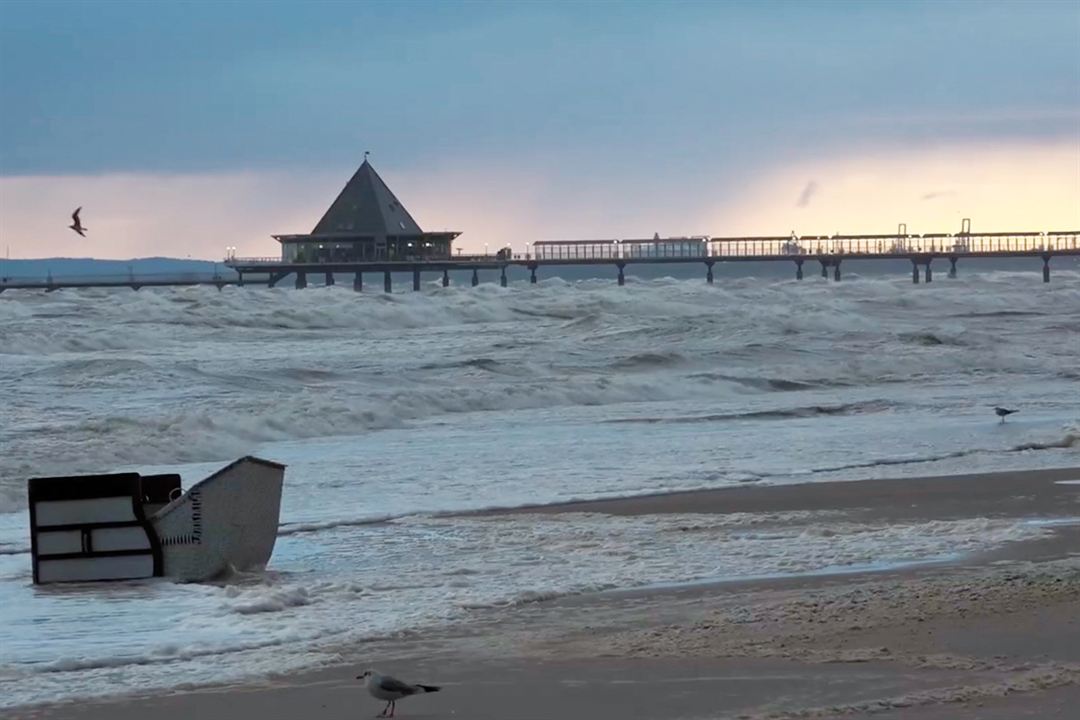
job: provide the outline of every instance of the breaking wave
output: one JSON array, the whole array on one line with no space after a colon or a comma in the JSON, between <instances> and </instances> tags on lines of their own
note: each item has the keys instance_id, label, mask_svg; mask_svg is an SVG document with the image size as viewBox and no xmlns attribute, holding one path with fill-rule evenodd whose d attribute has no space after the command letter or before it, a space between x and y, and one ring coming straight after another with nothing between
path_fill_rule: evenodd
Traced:
<instances>
[{"instance_id":1,"label":"breaking wave","mask_svg":"<svg viewBox=\"0 0 1080 720\"><path fill-rule=\"evenodd\" d=\"M345 527L355 527L384 524L402 516L399 515L378 515L378 516L309 522L284 523L279 526L278 537L309 533L313 533Z\"/></svg>"},{"instance_id":2,"label":"breaking wave","mask_svg":"<svg viewBox=\"0 0 1080 720\"><path fill-rule=\"evenodd\" d=\"M671 367L684 363L686 359L680 354L672 352L647 352L634 354L610 363L609 368L628 371L639 370L648 370Z\"/></svg>"},{"instance_id":3,"label":"breaking wave","mask_svg":"<svg viewBox=\"0 0 1080 720\"><path fill-rule=\"evenodd\" d=\"M1022 452L1034 450L1048 450L1061 449L1080 448L1080 426L1073 426L1066 429L1063 435L1059 438L1042 441L1036 441L1021 443L1009 449L1013 452Z\"/></svg>"},{"instance_id":4,"label":"breaking wave","mask_svg":"<svg viewBox=\"0 0 1080 720\"><path fill-rule=\"evenodd\" d=\"M1001 448L983 447L909 457L879 458L863 462L814 468L811 473L827 473L847 470L899 465L926 464L971 456L1020 453L1035 451L1068 449L1080 447L1080 428L1067 426L1061 435L1038 441L1028 441Z\"/></svg>"},{"instance_id":5,"label":"breaking wave","mask_svg":"<svg viewBox=\"0 0 1080 720\"><path fill-rule=\"evenodd\" d=\"M898 336L901 341L918 345L933 347L943 345L957 345L962 344L958 339L947 337L942 335L929 332L917 332L915 333L902 333Z\"/></svg>"},{"instance_id":6,"label":"breaking wave","mask_svg":"<svg viewBox=\"0 0 1080 720\"><path fill-rule=\"evenodd\" d=\"M784 378L733 375L719 372L697 372L690 375L689 378L718 382L728 382L755 390L759 390L767 392L794 392L824 388L850 386L854 382L840 378L825 379L821 378L799 380Z\"/></svg>"},{"instance_id":7,"label":"breaking wave","mask_svg":"<svg viewBox=\"0 0 1080 720\"><path fill-rule=\"evenodd\" d=\"M816 405L799 407L788 409L751 411L736 413L665 417L640 417L611 419L603 422L615 424L699 423L747 420L778 420L824 416L847 415L883 412L900 407L896 402L883 401L870 401L824 406Z\"/></svg>"}]
</instances>

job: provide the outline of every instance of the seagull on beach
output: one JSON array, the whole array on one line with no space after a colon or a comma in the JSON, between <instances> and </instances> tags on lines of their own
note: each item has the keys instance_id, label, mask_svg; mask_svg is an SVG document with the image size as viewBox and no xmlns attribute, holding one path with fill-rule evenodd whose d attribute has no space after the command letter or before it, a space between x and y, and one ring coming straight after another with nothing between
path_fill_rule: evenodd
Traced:
<instances>
[{"instance_id":1,"label":"seagull on beach","mask_svg":"<svg viewBox=\"0 0 1080 720\"><path fill-rule=\"evenodd\" d=\"M409 684L387 675L383 675L373 670L368 670L355 678L363 680L370 694L377 699L387 701L387 706L377 717L394 717L394 713L396 700L412 695L439 691L441 687L421 684Z\"/></svg>"},{"instance_id":2,"label":"seagull on beach","mask_svg":"<svg viewBox=\"0 0 1080 720\"><path fill-rule=\"evenodd\" d=\"M79 216L82 207L80 206L72 213L73 224L68 227L75 231L81 236L85 237L85 230L87 230L81 223Z\"/></svg>"},{"instance_id":3,"label":"seagull on beach","mask_svg":"<svg viewBox=\"0 0 1080 720\"><path fill-rule=\"evenodd\" d=\"M1006 416L1018 412L1017 410L1002 408L1004 407L995 407L994 411L997 416L1001 418L1001 422L1004 423Z\"/></svg>"}]
</instances>

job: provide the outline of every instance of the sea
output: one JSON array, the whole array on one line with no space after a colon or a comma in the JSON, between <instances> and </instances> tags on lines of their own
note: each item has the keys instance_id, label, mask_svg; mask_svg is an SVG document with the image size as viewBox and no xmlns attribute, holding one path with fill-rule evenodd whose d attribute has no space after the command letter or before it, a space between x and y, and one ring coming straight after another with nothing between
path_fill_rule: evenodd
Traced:
<instances>
[{"instance_id":1,"label":"sea","mask_svg":"<svg viewBox=\"0 0 1080 720\"><path fill-rule=\"evenodd\" d=\"M1080 466L1080 266L1055 266L1053 282L1044 285L1037 271L963 266L959 277L914 285L908 270L863 273L854 262L841 282L755 273L752 268L718 266L717 283L707 285L701 268L630 277L623 288L611 277L543 277L539 283L425 284L420 292L353 292L350 286L188 288L0 293L0 712L39 703L254 679L347 661L374 639L469 625L497 612L568 596L642 587L839 571L945 559L1046 532L1024 517L874 524L825 513L773 518L750 514L613 517L594 514L454 514L467 511L691 489L951 474L1009 469ZM282 521L268 570L206 583L140 582L36 587L32 584L25 488L27 477L128 470L180 472L186 486L247 453L287 464ZM992 410L997 404L1020 410L1002 424Z\"/></svg>"}]
</instances>

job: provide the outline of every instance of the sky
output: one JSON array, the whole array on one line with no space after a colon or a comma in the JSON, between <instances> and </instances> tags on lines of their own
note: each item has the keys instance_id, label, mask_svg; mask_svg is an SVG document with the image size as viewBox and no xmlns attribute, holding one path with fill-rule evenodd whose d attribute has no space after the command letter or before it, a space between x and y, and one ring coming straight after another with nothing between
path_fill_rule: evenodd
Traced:
<instances>
[{"instance_id":1,"label":"sky","mask_svg":"<svg viewBox=\"0 0 1080 720\"><path fill-rule=\"evenodd\" d=\"M273 233L309 232L369 150L376 169L425 230L458 229L467 251L543 240L698 235L721 236L891 232L903 221L912 232L951 232L969 217L974 231L1080 229L1080 3L1063 0L1008 2L435 2L61 2L0 1L0 251L14 257L221 257L230 246L247 257L277 254ZM71 211L81 204L86 239L68 229Z\"/></svg>"}]
</instances>

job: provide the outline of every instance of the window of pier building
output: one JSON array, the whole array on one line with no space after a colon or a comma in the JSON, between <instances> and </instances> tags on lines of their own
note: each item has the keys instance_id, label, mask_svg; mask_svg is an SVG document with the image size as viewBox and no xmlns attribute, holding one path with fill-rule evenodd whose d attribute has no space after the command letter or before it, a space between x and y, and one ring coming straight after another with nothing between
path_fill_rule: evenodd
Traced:
<instances>
[{"instance_id":1,"label":"window of pier building","mask_svg":"<svg viewBox=\"0 0 1080 720\"><path fill-rule=\"evenodd\" d=\"M444 237L410 236L334 238L283 243L282 257L285 262L310 263L315 264L390 261L406 261L436 259L444 259L450 256L450 238Z\"/></svg>"}]
</instances>

